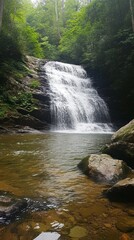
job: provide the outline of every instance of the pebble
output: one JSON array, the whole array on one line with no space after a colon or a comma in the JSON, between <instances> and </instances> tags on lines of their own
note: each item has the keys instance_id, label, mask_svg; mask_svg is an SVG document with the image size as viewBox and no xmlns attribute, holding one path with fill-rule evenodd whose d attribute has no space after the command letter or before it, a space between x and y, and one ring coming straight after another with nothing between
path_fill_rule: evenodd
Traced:
<instances>
[{"instance_id":1,"label":"pebble","mask_svg":"<svg viewBox=\"0 0 134 240\"><path fill-rule=\"evenodd\" d=\"M106 223L103 225L107 228L112 228L112 225L107 223Z\"/></svg>"},{"instance_id":2,"label":"pebble","mask_svg":"<svg viewBox=\"0 0 134 240\"><path fill-rule=\"evenodd\" d=\"M117 229L121 231L126 233L129 232L133 231L134 229L134 218L132 217L127 217L119 219L117 223L116 224Z\"/></svg>"},{"instance_id":3,"label":"pebble","mask_svg":"<svg viewBox=\"0 0 134 240\"><path fill-rule=\"evenodd\" d=\"M70 231L70 232L69 236L73 238L80 238L84 237L88 235L88 233L86 229L80 226L77 226L73 227Z\"/></svg>"},{"instance_id":4,"label":"pebble","mask_svg":"<svg viewBox=\"0 0 134 240\"><path fill-rule=\"evenodd\" d=\"M129 236L125 233L121 235L123 236L120 237L120 240L130 240Z\"/></svg>"}]
</instances>

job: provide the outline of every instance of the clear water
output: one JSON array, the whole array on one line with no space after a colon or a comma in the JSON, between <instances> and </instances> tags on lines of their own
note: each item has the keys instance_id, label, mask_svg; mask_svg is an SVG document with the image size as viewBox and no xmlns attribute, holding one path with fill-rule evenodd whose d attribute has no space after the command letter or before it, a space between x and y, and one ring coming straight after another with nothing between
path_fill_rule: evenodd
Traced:
<instances>
[{"instance_id":1,"label":"clear water","mask_svg":"<svg viewBox=\"0 0 134 240\"><path fill-rule=\"evenodd\" d=\"M42 196L46 197L50 196L54 196L58 197L61 201L72 201L76 191L75 186L77 189L78 180L79 176L82 179L86 177L82 174L77 167L77 165L81 159L89 154L94 152L98 152L102 144L108 141L110 135L90 134L73 134L48 133L44 134L34 134L18 135L0 136L0 140L1 144L0 148L1 166L0 171L1 181L8 183L13 187L19 190L21 195L32 197L33 196ZM84 188L80 185L81 190ZM80 197L78 193L77 198Z\"/></svg>"},{"instance_id":2,"label":"clear water","mask_svg":"<svg viewBox=\"0 0 134 240\"><path fill-rule=\"evenodd\" d=\"M44 66L45 75L47 78L49 84L49 88L48 93L50 97L51 101L51 112L53 123L53 130L64 131L72 129L75 133L85 133L90 132L95 133L112 132L112 125L110 122L110 118L108 109L106 104L102 98L98 94L96 90L92 87L92 83L91 79L87 78L85 70L81 66L68 64L59 62L47 62Z\"/></svg>"},{"instance_id":3,"label":"clear water","mask_svg":"<svg viewBox=\"0 0 134 240\"><path fill-rule=\"evenodd\" d=\"M80 159L90 154L90 153L99 152L102 145L110 140L111 135L105 134L82 134L48 133L44 133L40 134L12 135L0 135L0 189L2 190L11 192L17 196L29 198L37 198L41 197L45 200L49 199L52 203L53 209L27 213L23 218L9 224L9 225L0 227L0 240L31 240L37 237L42 232L57 232L61 235L60 239L63 240L77 239L86 240L119 240L123 233L117 229L116 225L118 221L125 217L126 221L128 216L127 209L132 211L133 206L111 203L102 196L102 192L107 186L98 184L93 182L78 169L77 165L80 161ZM86 229L86 236L78 238L71 237L70 232L72 228L77 226ZM134 233L132 232L128 234L133 240Z\"/></svg>"}]
</instances>

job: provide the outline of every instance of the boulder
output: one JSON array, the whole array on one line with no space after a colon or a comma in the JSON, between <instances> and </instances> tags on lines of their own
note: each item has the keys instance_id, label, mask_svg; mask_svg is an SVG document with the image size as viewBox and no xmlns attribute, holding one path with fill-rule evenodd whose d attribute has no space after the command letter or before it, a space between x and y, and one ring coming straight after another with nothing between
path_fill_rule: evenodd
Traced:
<instances>
[{"instance_id":1,"label":"boulder","mask_svg":"<svg viewBox=\"0 0 134 240\"><path fill-rule=\"evenodd\" d=\"M87 157L80 162L78 166L83 172L93 179L99 182L112 184L117 182L119 180L127 176L127 173L131 170L127 166L122 160L114 159L110 156L106 154L102 154L98 155L99 154L92 154L88 157Z\"/></svg>"},{"instance_id":2,"label":"boulder","mask_svg":"<svg viewBox=\"0 0 134 240\"><path fill-rule=\"evenodd\" d=\"M117 131L116 131L112 137L112 139L111 139L113 142L122 141L134 143L134 119L131 121L126 125L122 127Z\"/></svg>"},{"instance_id":3,"label":"boulder","mask_svg":"<svg viewBox=\"0 0 134 240\"><path fill-rule=\"evenodd\" d=\"M134 178L126 178L122 180L121 180L110 188L103 193L111 200L114 201L120 201L125 202L127 201L134 202Z\"/></svg>"},{"instance_id":4,"label":"boulder","mask_svg":"<svg viewBox=\"0 0 134 240\"><path fill-rule=\"evenodd\" d=\"M122 159L123 160L132 168L134 168L134 120L133 120L126 125L120 129L112 136L111 143L106 145L103 149L102 152L110 155L114 158Z\"/></svg>"}]
</instances>

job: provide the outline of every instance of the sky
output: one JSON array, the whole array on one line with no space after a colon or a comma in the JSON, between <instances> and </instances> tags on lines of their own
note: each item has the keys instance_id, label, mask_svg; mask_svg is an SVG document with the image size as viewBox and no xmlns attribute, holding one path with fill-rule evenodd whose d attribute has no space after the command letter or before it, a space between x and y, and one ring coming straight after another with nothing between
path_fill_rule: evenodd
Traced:
<instances>
[{"instance_id":1,"label":"sky","mask_svg":"<svg viewBox=\"0 0 134 240\"><path fill-rule=\"evenodd\" d=\"M34 3L38 2L38 0L30 0Z\"/></svg>"}]
</instances>

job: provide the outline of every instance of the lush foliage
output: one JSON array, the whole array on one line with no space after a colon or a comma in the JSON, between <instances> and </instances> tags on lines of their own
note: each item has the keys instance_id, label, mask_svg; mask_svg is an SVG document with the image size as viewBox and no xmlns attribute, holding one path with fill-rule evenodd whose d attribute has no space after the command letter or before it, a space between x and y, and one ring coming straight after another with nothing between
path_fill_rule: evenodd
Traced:
<instances>
[{"instance_id":1,"label":"lush foliage","mask_svg":"<svg viewBox=\"0 0 134 240\"><path fill-rule=\"evenodd\" d=\"M67 25L60 42L60 50L62 58L66 59L69 61L85 65L89 71L91 75L95 78L97 87L104 88L107 96L111 95L110 100L112 111L119 110L114 113L119 115L119 111L121 117L128 119L128 115L132 119L134 115L133 103L134 95L134 83L133 79L134 73L134 35L130 10L130 2L127 0L94 0L94 1L75 15L72 19L68 21ZM132 2L134 6L134 1L132 1Z\"/></svg>"},{"instance_id":2,"label":"lush foliage","mask_svg":"<svg viewBox=\"0 0 134 240\"><path fill-rule=\"evenodd\" d=\"M79 64L83 64L87 69L90 75L94 78L96 86L100 89L103 89L101 93L106 97L112 112L119 117L126 119L132 118L134 114L133 102L134 94L134 80L133 82L134 71L134 0L42 0L38 0L38 4L33 4L33 0L0 0L0 83L4 82L8 75L13 72L16 79L21 78L21 73L14 71L14 64L8 64L17 61L22 61L24 55L31 55L52 60L59 60ZM33 83L33 88L36 88L37 83Z\"/></svg>"}]
</instances>

